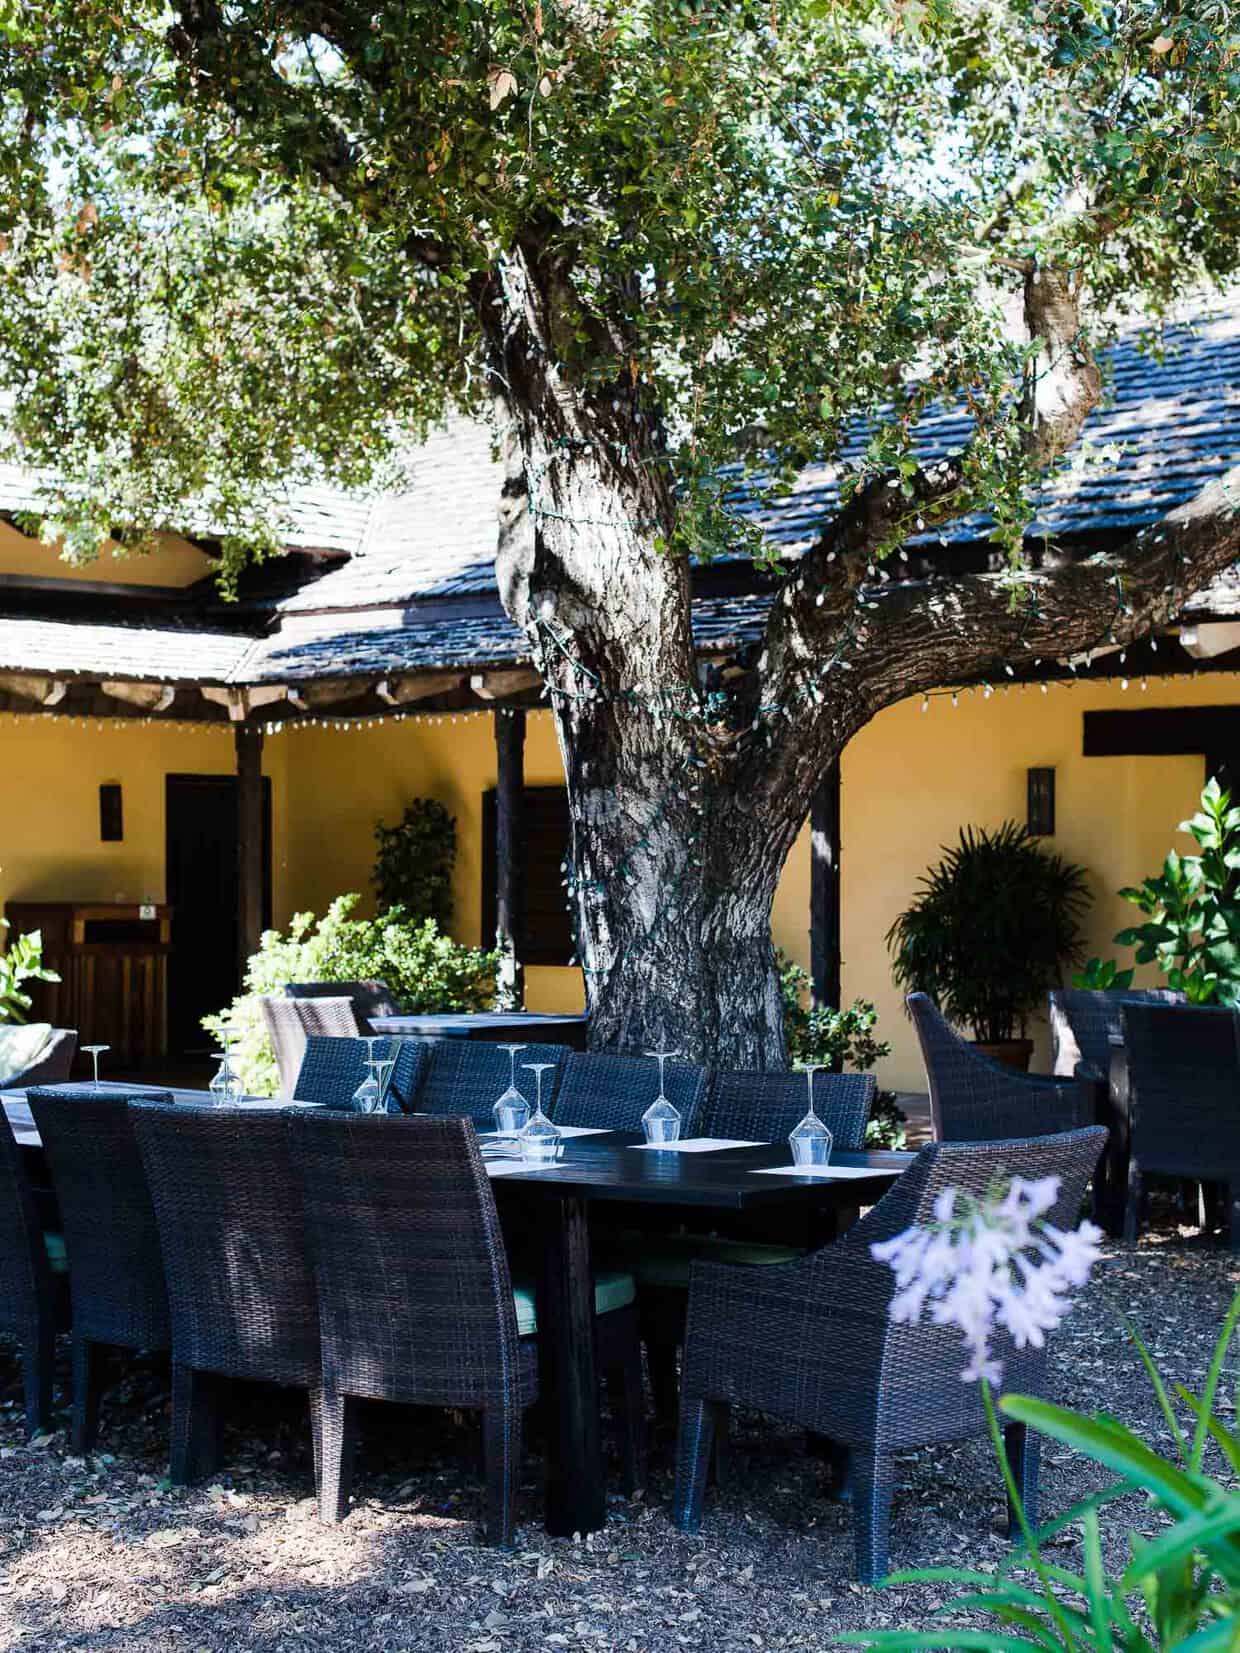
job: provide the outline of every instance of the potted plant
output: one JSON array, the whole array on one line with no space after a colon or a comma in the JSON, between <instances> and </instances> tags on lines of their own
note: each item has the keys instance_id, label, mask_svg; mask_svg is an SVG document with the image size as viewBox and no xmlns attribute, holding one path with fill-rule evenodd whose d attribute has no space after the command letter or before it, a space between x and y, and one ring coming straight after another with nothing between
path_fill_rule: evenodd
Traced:
<instances>
[{"instance_id":1,"label":"potted plant","mask_svg":"<svg viewBox=\"0 0 1240 1653\"><path fill-rule=\"evenodd\" d=\"M916 899L892 926L886 938L894 956L894 982L907 992L925 992L951 1020L969 1029L977 1045L988 1054L1017 1067L1026 1068L1033 1048L1024 1025L1082 952L1080 921L1090 899L1084 871L1046 848L1017 823L1008 821L995 830L965 827L955 848L944 848L943 859L922 878Z\"/></svg>"}]
</instances>

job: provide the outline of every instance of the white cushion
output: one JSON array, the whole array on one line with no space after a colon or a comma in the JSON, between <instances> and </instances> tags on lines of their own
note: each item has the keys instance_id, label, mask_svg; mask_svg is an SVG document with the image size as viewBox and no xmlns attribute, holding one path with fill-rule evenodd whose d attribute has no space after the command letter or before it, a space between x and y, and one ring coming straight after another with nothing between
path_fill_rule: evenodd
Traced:
<instances>
[{"instance_id":1,"label":"white cushion","mask_svg":"<svg viewBox=\"0 0 1240 1653\"><path fill-rule=\"evenodd\" d=\"M0 1087L7 1085L42 1059L52 1038L53 1030L49 1023L0 1024Z\"/></svg>"}]
</instances>

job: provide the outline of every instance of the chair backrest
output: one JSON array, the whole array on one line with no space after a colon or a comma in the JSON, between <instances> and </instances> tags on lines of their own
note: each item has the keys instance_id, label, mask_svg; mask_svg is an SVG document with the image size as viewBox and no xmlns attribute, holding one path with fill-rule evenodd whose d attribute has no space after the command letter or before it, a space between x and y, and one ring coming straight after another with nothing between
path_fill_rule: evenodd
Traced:
<instances>
[{"instance_id":1,"label":"chair backrest","mask_svg":"<svg viewBox=\"0 0 1240 1653\"><path fill-rule=\"evenodd\" d=\"M509 1085L512 1065L508 1051L496 1043L455 1038L437 1039L418 1101L418 1110L432 1115L447 1115L471 1118L478 1129L494 1129L493 1105ZM523 1070L529 1063L551 1063L556 1066L542 1077L544 1111L553 1113L559 1077L569 1050L557 1044L528 1044L516 1055L516 1086L534 1107L536 1088L534 1075Z\"/></svg>"},{"instance_id":2,"label":"chair backrest","mask_svg":"<svg viewBox=\"0 0 1240 1653\"><path fill-rule=\"evenodd\" d=\"M49 1085L67 1082L70 1078L78 1043L78 1032L74 1029L53 1029L52 1034L39 1060L23 1073L17 1075L7 1083L12 1087L25 1087L33 1085Z\"/></svg>"},{"instance_id":3,"label":"chair backrest","mask_svg":"<svg viewBox=\"0 0 1240 1653\"><path fill-rule=\"evenodd\" d=\"M281 1096L293 1098L308 1038L314 1036L358 1037L359 1029L351 1000L345 997L306 999L294 999L267 996L260 999L261 1010L276 1056Z\"/></svg>"},{"instance_id":4,"label":"chair backrest","mask_svg":"<svg viewBox=\"0 0 1240 1653\"><path fill-rule=\"evenodd\" d=\"M508 1263L493 1197L470 1121L459 1117L334 1115L292 1109L286 1119L318 1284L322 1334L324 1386L330 1392L437 1405L486 1405L511 1395L517 1369L518 1335Z\"/></svg>"},{"instance_id":5,"label":"chair backrest","mask_svg":"<svg viewBox=\"0 0 1240 1653\"><path fill-rule=\"evenodd\" d=\"M68 1258L74 1333L96 1342L132 1348L166 1348L170 1338L166 1289L153 1204L125 1095L90 1089L46 1091L35 1088L27 1096L45 1150L60 1211ZM144 1096L144 1100L167 1106L175 1101L171 1092Z\"/></svg>"},{"instance_id":6,"label":"chair backrest","mask_svg":"<svg viewBox=\"0 0 1240 1653\"><path fill-rule=\"evenodd\" d=\"M1054 1048L1053 1073L1071 1077L1080 1063L1088 1063L1104 1079L1109 1072L1112 1036L1122 1034L1121 1003L1126 1002L1181 1004L1185 1002L1184 994L1170 990L1099 990L1061 989L1049 993L1049 1016Z\"/></svg>"},{"instance_id":7,"label":"chair backrest","mask_svg":"<svg viewBox=\"0 0 1240 1653\"><path fill-rule=\"evenodd\" d=\"M1212 1173L1224 1181L1240 1167L1240 1061L1236 1012L1221 1007L1177 1006L1123 1002L1121 1009L1128 1060L1131 1152L1143 1167L1192 1176Z\"/></svg>"},{"instance_id":8,"label":"chair backrest","mask_svg":"<svg viewBox=\"0 0 1240 1653\"><path fill-rule=\"evenodd\" d=\"M571 1052L561 1070L553 1119L560 1124L634 1132L641 1130L641 1116L659 1094L659 1065L650 1058ZM686 1137L695 1134L706 1087L706 1070L696 1064L666 1063L666 1096L681 1115L681 1134Z\"/></svg>"},{"instance_id":9,"label":"chair backrest","mask_svg":"<svg viewBox=\"0 0 1240 1653\"><path fill-rule=\"evenodd\" d=\"M370 980L287 984L284 990L285 996L292 999L347 998L351 1001L358 1027L364 1033L370 1033L369 1021L371 1017L397 1014L399 1009L391 990L385 982L377 979Z\"/></svg>"},{"instance_id":10,"label":"chair backrest","mask_svg":"<svg viewBox=\"0 0 1240 1653\"><path fill-rule=\"evenodd\" d=\"M0 1107L0 1329L25 1337L34 1337L41 1328L50 1328L54 1322L53 1282L36 1205L22 1157L6 1115Z\"/></svg>"},{"instance_id":11,"label":"chair backrest","mask_svg":"<svg viewBox=\"0 0 1240 1653\"><path fill-rule=\"evenodd\" d=\"M359 1037L315 1036L308 1038L293 1094L299 1102L313 1102L334 1109L352 1110L354 1093L367 1074L368 1041ZM425 1045L419 1041L386 1038L374 1040L375 1059L395 1061L385 1098L390 1112L413 1112L431 1055Z\"/></svg>"},{"instance_id":12,"label":"chair backrest","mask_svg":"<svg viewBox=\"0 0 1240 1653\"><path fill-rule=\"evenodd\" d=\"M167 1285L174 1361L194 1369L245 1379L317 1387L320 1370L317 1305L283 1110L182 1105L172 1108L137 1100L129 1106L154 1206Z\"/></svg>"},{"instance_id":13,"label":"chair backrest","mask_svg":"<svg viewBox=\"0 0 1240 1653\"><path fill-rule=\"evenodd\" d=\"M1071 1130L1081 1123L1082 1097L1074 1081L1025 1074L991 1059L959 1036L948 1024L928 996L914 992L906 1000L919 1039L928 1079L933 1133L936 1140L956 1143L1019 1139Z\"/></svg>"},{"instance_id":14,"label":"chair backrest","mask_svg":"<svg viewBox=\"0 0 1240 1653\"><path fill-rule=\"evenodd\" d=\"M784 1141L808 1109L808 1087L804 1072L723 1071L714 1073L697 1125L701 1135L774 1142ZM864 1145L866 1128L876 1092L876 1080L872 1074L816 1072L813 1083L815 1111L832 1132L833 1146L846 1150L860 1150Z\"/></svg>"}]
</instances>

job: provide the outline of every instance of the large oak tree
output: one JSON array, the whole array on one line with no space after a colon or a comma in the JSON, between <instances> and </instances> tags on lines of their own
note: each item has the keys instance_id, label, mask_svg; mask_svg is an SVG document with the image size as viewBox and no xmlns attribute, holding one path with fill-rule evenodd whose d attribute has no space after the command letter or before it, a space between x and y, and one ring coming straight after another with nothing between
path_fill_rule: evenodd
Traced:
<instances>
[{"instance_id":1,"label":"large oak tree","mask_svg":"<svg viewBox=\"0 0 1240 1653\"><path fill-rule=\"evenodd\" d=\"M607 1046L673 1042L694 1055L747 1065L777 1062L783 1047L769 920L776 880L825 766L881 707L924 689L1136 637L1240 552L1240 532L1223 482L1107 555L1028 559L1021 543L1032 485L1067 452L1104 392L1097 347L1123 311L1157 316L1199 283L1228 278L1237 263L1240 105L1233 6L1166 0L386 0L0 0L0 354L16 443L61 479L44 529L85 557L119 524L133 537L202 512L225 530L231 566L279 538L272 502L288 483L325 466L345 482L381 478L411 439L450 408L493 407L507 462L497 555L498 589L541 664L558 724L574 824L573 896L596 1041ZM779 488L808 463L840 459L840 502L804 558L781 568L762 646L721 682L700 671L690 626L690 560L748 543L724 496L741 465L756 487ZM1009 557L1001 573L891 580L885 563L906 539L983 508ZM967 410L971 435L949 456L919 457L920 421L942 404Z\"/></svg>"}]
</instances>

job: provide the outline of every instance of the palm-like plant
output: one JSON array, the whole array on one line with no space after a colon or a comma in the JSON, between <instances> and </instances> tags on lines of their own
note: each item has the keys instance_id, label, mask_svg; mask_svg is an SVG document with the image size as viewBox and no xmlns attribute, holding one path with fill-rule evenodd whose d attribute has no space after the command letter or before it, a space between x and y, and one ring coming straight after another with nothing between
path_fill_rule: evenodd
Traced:
<instances>
[{"instance_id":1,"label":"palm-like plant","mask_svg":"<svg viewBox=\"0 0 1240 1653\"><path fill-rule=\"evenodd\" d=\"M894 955L893 979L905 991L925 992L951 1020L968 1027L984 1045L1011 1041L1082 951L1081 919L1091 899L1084 870L1048 850L1014 821L994 829L963 827L957 846L944 848L943 859L922 878L916 900L893 924L886 939Z\"/></svg>"}]
</instances>

